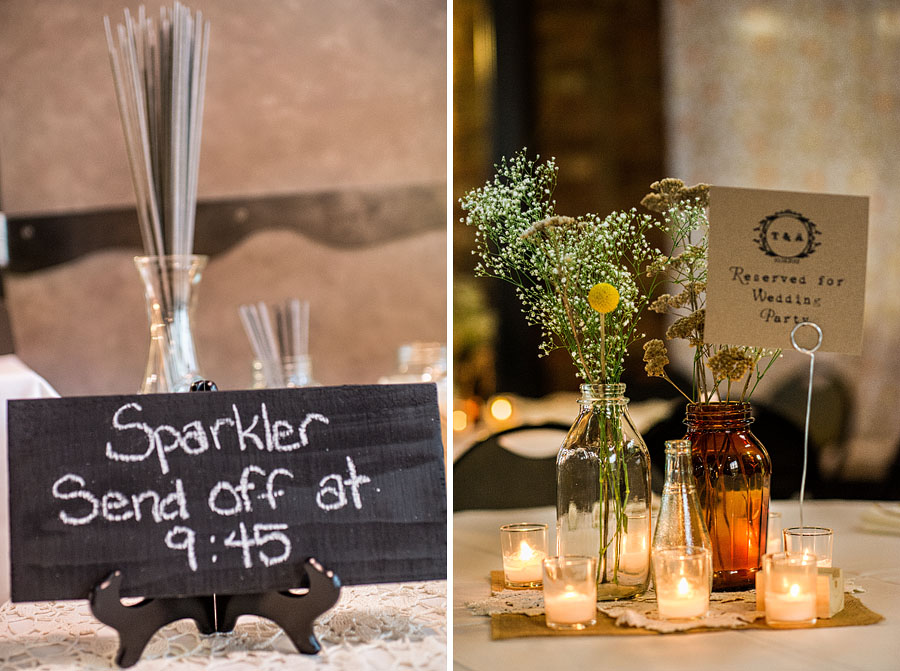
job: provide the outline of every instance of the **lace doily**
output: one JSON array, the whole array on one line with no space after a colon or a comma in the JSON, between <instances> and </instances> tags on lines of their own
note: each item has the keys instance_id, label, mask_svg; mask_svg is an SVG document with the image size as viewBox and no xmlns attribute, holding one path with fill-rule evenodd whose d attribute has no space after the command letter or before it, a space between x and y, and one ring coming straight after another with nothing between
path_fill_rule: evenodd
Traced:
<instances>
[{"instance_id":1,"label":"lace doily","mask_svg":"<svg viewBox=\"0 0 900 671\"><path fill-rule=\"evenodd\" d=\"M716 628L739 628L765 615L756 610L755 591L733 592L716 592L711 595L709 614L703 618L684 622L661 619L658 615L655 593L651 590L627 601L597 603L599 611L613 618L617 626L632 626L667 633L701 627ZM531 616L544 614L543 593L539 590L492 590L492 596L488 599L466 603L467 607L476 615L489 615L503 613L519 613Z\"/></svg>"},{"instance_id":2,"label":"lace doily","mask_svg":"<svg viewBox=\"0 0 900 671\"><path fill-rule=\"evenodd\" d=\"M639 627L663 633L669 633L702 627L711 628L739 628L764 617L764 613L756 610L756 594L754 590L735 592L713 592L710 597L710 610L706 617L689 621L674 621L662 619L658 616L655 593L652 589L627 601L599 602L597 606L598 610L614 619L617 626ZM492 587L490 598L465 603L466 607L475 615L490 615L506 613L513 613L535 616L545 614L542 590L522 590L496 589ZM866 590L849 580L844 583L844 593L862 593Z\"/></svg>"},{"instance_id":3,"label":"lace doily","mask_svg":"<svg viewBox=\"0 0 900 671\"><path fill-rule=\"evenodd\" d=\"M687 621L675 621L659 618L655 594L645 594L642 599L627 603L622 602L602 603L598 604L598 610L613 618L617 626L639 627L663 633L669 633L702 627L711 628L739 628L751 623L760 618L764 617L764 613L756 610L755 592L731 592L713 593L710 598L709 611L705 617Z\"/></svg>"},{"instance_id":4,"label":"lace doily","mask_svg":"<svg viewBox=\"0 0 900 671\"><path fill-rule=\"evenodd\" d=\"M172 668L175 663L186 668L237 671L243 669L330 669L353 671L399 668L426 671L446 671L447 662L446 581L423 582L343 587L339 603L315 622L315 633L323 647L319 655L300 655L277 625L261 618L247 616L240 618L233 633L201 636L192 621L184 620L170 624L155 635L145 649L138 667L142 671ZM65 669L116 669L114 659L118 646L117 632L94 619L86 601L67 601L16 604L8 603L0 607L0 669L26 669L61 671Z\"/></svg>"}]
</instances>

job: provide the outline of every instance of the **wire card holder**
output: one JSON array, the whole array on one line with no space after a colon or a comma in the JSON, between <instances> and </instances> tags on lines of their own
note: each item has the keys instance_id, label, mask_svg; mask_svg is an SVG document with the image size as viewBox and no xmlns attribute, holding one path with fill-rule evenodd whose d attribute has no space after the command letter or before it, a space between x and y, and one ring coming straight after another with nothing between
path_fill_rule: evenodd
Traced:
<instances>
[{"instance_id":1,"label":"wire card holder","mask_svg":"<svg viewBox=\"0 0 900 671\"><path fill-rule=\"evenodd\" d=\"M815 358L815 353L822 344L823 333L820 327L812 322L801 322L792 329L790 336L791 343L795 350L810 357L810 363L808 389L804 432L803 455L803 463L799 501L800 511L800 527L805 528L803 512L803 507L807 472L809 432ZM817 341L812 347L807 348L798 344L795 336L802 327L808 327L814 329L817 334Z\"/></svg>"},{"instance_id":2,"label":"wire card holder","mask_svg":"<svg viewBox=\"0 0 900 671\"><path fill-rule=\"evenodd\" d=\"M130 667L138 662L148 642L159 629L180 619L193 619L203 635L232 632L240 615L256 615L267 619L280 626L300 653L317 654L322 648L313 631L314 620L336 604L340 596L341 582L337 575L325 568L315 558L307 558L298 579L298 588L307 590L302 595L287 591L272 591L249 594L146 598L133 605L122 605L120 591L124 576L121 571L113 571L91 589L89 601L92 614L101 622L115 629L119 635L119 646L115 660L120 667ZM218 388L212 381L203 380L192 383L191 392L214 391Z\"/></svg>"}]
</instances>

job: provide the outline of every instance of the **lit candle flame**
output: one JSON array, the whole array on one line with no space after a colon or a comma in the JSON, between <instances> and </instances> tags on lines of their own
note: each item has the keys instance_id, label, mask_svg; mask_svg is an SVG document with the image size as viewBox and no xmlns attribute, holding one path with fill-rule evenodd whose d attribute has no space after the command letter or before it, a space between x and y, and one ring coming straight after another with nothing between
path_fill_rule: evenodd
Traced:
<instances>
[{"instance_id":1,"label":"lit candle flame","mask_svg":"<svg viewBox=\"0 0 900 671\"><path fill-rule=\"evenodd\" d=\"M679 596L688 596L691 590L688 582L685 577L681 577L677 585L677 592Z\"/></svg>"},{"instance_id":2,"label":"lit candle flame","mask_svg":"<svg viewBox=\"0 0 900 671\"><path fill-rule=\"evenodd\" d=\"M532 547L525 541L523 540L520 545L519 558L525 561L530 560L535 557L536 554Z\"/></svg>"},{"instance_id":3,"label":"lit candle flame","mask_svg":"<svg viewBox=\"0 0 900 671\"><path fill-rule=\"evenodd\" d=\"M800 585L796 584L792 584L789 589L789 593L791 597L797 597L800 593Z\"/></svg>"}]
</instances>

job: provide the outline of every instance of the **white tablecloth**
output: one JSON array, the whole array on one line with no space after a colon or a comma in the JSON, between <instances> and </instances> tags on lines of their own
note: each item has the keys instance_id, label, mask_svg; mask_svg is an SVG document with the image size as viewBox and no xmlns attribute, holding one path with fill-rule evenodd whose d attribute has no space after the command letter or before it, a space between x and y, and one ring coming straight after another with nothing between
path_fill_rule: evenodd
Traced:
<instances>
[{"instance_id":1,"label":"white tablecloth","mask_svg":"<svg viewBox=\"0 0 900 671\"><path fill-rule=\"evenodd\" d=\"M290 670L367 671L399 669L429 671L446 671L447 667L446 581L344 587L338 604L318 619L314 628L323 650L316 656L298 654L280 628L265 619L247 616L240 618L233 633L201 637L192 621L184 620L166 626L152 638L135 670L148 671L167 669L202 669L225 671ZM67 601L18 604L8 603L0 609L0 670L35 669L50 671L76 671L116 668L113 661L118 645L117 632L93 619L86 601Z\"/></svg>"},{"instance_id":2,"label":"white tablecloth","mask_svg":"<svg viewBox=\"0 0 900 671\"><path fill-rule=\"evenodd\" d=\"M845 580L851 580L867 591L857 595L867 607L883 615L886 620L871 626L802 630L749 630L638 637L618 636L540 637L491 641L489 617L472 615L463 604L489 596L489 573L501 568L498 526L514 522L545 522L555 527L555 512L549 508L491 511L467 511L454 514L453 560L454 588L453 658L455 671L523 671L533 669L606 669L627 670L754 671L897 671L900 667L900 536L871 534L860 530L860 518L873 504L859 501L821 501L805 503L804 523L832 527L835 533L833 563L844 570ZM797 502L773 502L772 509L783 513L784 526L799 525Z\"/></svg>"},{"instance_id":3,"label":"white tablecloth","mask_svg":"<svg viewBox=\"0 0 900 671\"><path fill-rule=\"evenodd\" d=\"M8 462L7 415L7 401L11 399L21 399L57 397L56 391L42 378L29 368L16 355L2 355L0 359L0 604L6 602L10 595L9 570L9 557Z\"/></svg>"}]
</instances>

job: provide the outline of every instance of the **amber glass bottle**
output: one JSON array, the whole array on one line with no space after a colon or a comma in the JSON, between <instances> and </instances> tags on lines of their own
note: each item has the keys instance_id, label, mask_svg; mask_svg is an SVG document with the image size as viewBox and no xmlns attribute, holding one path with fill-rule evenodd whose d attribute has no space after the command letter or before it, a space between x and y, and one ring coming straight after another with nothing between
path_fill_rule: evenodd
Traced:
<instances>
[{"instance_id":1,"label":"amber glass bottle","mask_svg":"<svg viewBox=\"0 0 900 671\"><path fill-rule=\"evenodd\" d=\"M729 403L690 404L687 408L688 439L692 445L692 463L698 496L712 545L713 557L713 589L721 591L752 588L765 551L770 490L771 462L765 449L749 429L751 421L750 403Z\"/></svg>"}]
</instances>

